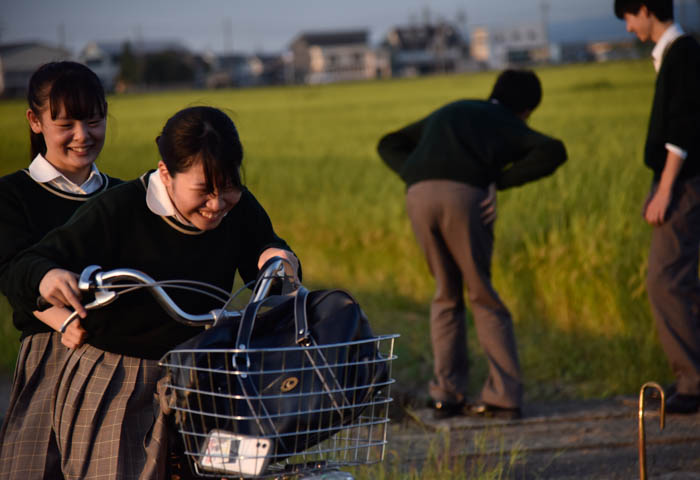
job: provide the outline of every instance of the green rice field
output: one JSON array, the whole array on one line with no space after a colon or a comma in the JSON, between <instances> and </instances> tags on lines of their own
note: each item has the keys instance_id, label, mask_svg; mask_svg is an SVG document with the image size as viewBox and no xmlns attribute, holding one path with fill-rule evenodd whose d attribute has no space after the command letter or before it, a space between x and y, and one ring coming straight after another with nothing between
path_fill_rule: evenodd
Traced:
<instances>
[{"instance_id":1,"label":"green rice field","mask_svg":"<svg viewBox=\"0 0 700 480\"><path fill-rule=\"evenodd\" d=\"M652 175L642 164L642 152L653 90L654 74L650 61L546 67L537 70L544 87L543 103L530 119L531 126L565 141L570 160L550 178L500 193L493 272L495 286L513 313L526 387L526 400L580 397L597 397L634 393L647 380L666 382L672 377L657 338L644 287L650 229L639 214ZM404 208L404 185L380 160L375 149L379 137L456 98L482 98L487 96L497 73L482 73L335 85L231 90L167 92L110 96L107 141L98 163L101 170L128 180L155 166L158 159L154 139L167 118L182 107L203 104L227 110L239 128L245 151L245 181L268 211L278 233L290 243L303 262L306 286L313 288L342 287L352 292L364 307L377 333L400 332L395 370L400 390L420 399L432 371L427 316L434 285L415 242ZM4 175L29 164L28 133L23 100L0 101L0 174ZM0 315L2 369L12 371L19 335L12 327L9 308L3 298ZM469 347L472 360L471 392L477 393L487 371L470 324Z\"/></svg>"}]
</instances>

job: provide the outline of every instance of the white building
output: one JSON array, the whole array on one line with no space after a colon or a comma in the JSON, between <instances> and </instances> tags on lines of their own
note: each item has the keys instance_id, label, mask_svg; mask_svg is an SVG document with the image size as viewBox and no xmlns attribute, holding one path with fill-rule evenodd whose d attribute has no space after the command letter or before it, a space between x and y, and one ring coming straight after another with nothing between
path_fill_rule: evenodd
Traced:
<instances>
[{"instance_id":1,"label":"white building","mask_svg":"<svg viewBox=\"0 0 700 480\"><path fill-rule=\"evenodd\" d=\"M369 35L366 30L311 32L302 33L293 40L290 47L292 54L292 62L295 81L305 83L324 83L370 79L390 75L389 55L381 50L375 51L369 46L368 39Z\"/></svg>"},{"instance_id":2,"label":"white building","mask_svg":"<svg viewBox=\"0 0 700 480\"><path fill-rule=\"evenodd\" d=\"M492 69L502 69L511 66L523 66L546 62L550 57L550 50L546 28L540 23L535 23L499 28L478 27L472 30L470 47L472 58Z\"/></svg>"},{"instance_id":3,"label":"white building","mask_svg":"<svg viewBox=\"0 0 700 480\"><path fill-rule=\"evenodd\" d=\"M121 43L113 42L90 42L84 47L79 56L79 61L88 66L100 79L106 91L113 91L120 71L120 58L123 47Z\"/></svg>"}]
</instances>

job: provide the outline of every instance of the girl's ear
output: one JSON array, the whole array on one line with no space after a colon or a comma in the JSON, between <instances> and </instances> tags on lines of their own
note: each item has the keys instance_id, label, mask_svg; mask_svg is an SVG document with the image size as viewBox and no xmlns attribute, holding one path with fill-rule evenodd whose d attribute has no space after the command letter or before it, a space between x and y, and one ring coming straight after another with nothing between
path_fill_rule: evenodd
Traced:
<instances>
[{"instance_id":1,"label":"girl's ear","mask_svg":"<svg viewBox=\"0 0 700 480\"><path fill-rule=\"evenodd\" d=\"M165 186L169 188L172 183L172 177L169 172L166 165L161 159L158 163L158 169L161 180Z\"/></svg>"},{"instance_id":2,"label":"girl's ear","mask_svg":"<svg viewBox=\"0 0 700 480\"><path fill-rule=\"evenodd\" d=\"M27 109L26 115L28 122L33 133L38 134L43 133L42 128L41 122L32 109Z\"/></svg>"}]
</instances>

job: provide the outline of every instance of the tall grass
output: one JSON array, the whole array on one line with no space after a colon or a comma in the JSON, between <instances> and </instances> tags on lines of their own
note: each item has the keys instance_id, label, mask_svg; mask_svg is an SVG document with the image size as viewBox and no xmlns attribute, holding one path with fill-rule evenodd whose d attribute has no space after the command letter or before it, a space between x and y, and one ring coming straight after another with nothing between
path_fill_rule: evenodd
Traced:
<instances>
[{"instance_id":1,"label":"tall grass","mask_svg":"<svg viewBox=\"0 0 700 480\"><path fill-rule=\"evenodd\" d=\"M650 177L640 160L655 78L649 62L624 62L538 69L544 88L544 102L531 118L531 126L565 141L570 160L550 178L500 194L493 271L495 285L514 315L528 398L580 395L593 396L632 392L646 379L668 380L669 371L657 342L644 290L644 279L649 230L639 215ZM400 332L396 372L404 388L421 389L431 373L427 312L434 285L415 242L404 209L404 184L383 165L374 150L379 137L456 98L482 98L488 95L496 73L487 73L339 85L167 93L110 97L108 140L99 161L101 170L129 179L154 166L158 160L154 140L166 119L178 109L199 103L227 108L238 125L246 154L244 162L247 184L265 206L279 232L298 253L304 265L305 283L312 287L344 287L357 295L379 332ZM28 164L28 142L22 101L0 102L0 174L5 174ZM476 392L487 368L470 331L470 349L473 359L472 389ZM2 350L17 348L12 340Z\"/></svg>"},{"instance_id":2,"label":"tall grass","mask_svg":"<svg viewBox=\"0 0 700 480\"><path fill-rule=\"evenodd\" d=\"M526 464L526 456L519 441L507 446L502 431L487 429L473 434L456 432L441 431L432 436L427 445L413 445L405 452L393 449L389 450L384 462L376 465L358 467L350 469L356 480L459 480L468 478L474 480L496 480L519 477Z\"/></svg>"}]
</instances>

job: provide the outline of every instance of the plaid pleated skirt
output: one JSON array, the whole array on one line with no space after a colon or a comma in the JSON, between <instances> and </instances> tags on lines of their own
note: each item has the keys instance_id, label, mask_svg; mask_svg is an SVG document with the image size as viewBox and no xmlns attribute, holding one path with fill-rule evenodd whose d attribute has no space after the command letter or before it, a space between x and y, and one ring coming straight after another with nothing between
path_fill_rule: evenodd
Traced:
<instances>
[{"instance_id":1,"label":"plaid pleated skirt","mask_svg":"<svg viewBox=\"0 0 700 480\"><path fill-rule=\"evenodd\" d=\"M156 385L163 372L157 361L137 358L106 352L86 344L71 352L66 361L55 392L53 407L53 424L61 460L61 469L66 479L143 480L159 480L165 477L165 467L167 448L167 434L166 423L158 405Z\"/></svg>"},{"instance_id":2,"label":"plaid pleated skirt","mask_svg":"<svg viewBox=\"0 0 700 480\"><path fill-rule=\"evenodd\" d=\"M47 332L30 335L22 341L15 370L9 405L0 432L0 478L14 480L28 480L61 479L60 461L52 426L51 408L57 380L63 364L71 351L60 342L60 334Z\"/></svg>"}]
</instances>

